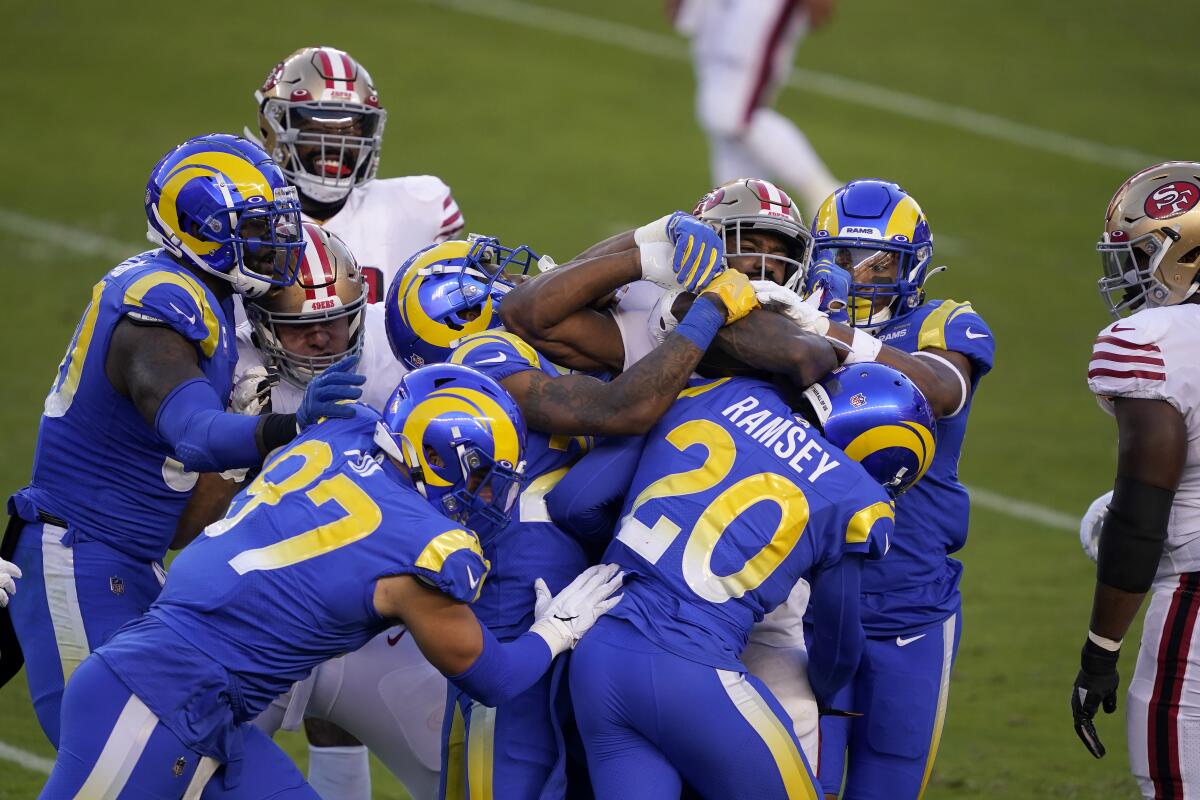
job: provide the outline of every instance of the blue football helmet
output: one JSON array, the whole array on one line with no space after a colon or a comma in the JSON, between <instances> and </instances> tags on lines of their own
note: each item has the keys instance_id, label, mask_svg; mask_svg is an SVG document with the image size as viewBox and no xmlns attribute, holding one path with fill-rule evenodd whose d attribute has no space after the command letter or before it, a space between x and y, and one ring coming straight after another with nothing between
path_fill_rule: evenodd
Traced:
<instances>
[{"instance_id":1,"label":"blue football helmet","mask_svg":"<svg viewBox=\"0 0 1200 800\"><path fill-rule=\"evenodd\" d=\"M851 277L847 301L851 325L856 327L875 328L891 320L902 318L916 309L924 299L923 289L933 254L933 243L927 219L914 199L896 184L876 179L852 181L832 194L822 205L813 223L814 254L813 264L832 264L845 270Z\"/></svg>"},{"instance_id":2,"label":"blue football helmet","mask_svg":"<svg viewBox=\"0 0 1200 800\"><path fill-rule=\"evenodd\" d=\"M453 349L464 337L499 326L498 305L515 284L508 278L511 273L526 274L539 256L525 245L514 249L503 247L496 238L472 236L468 241L452 240L429 246L410 257L393 279L385 300L386 331L393 354L411 368L447 361Z\"/></svg>"},{"instance_id":3,"label":"blue football helmet","mask_svg":"<svg viewBox=\"0 0 1200 800\"><path fill-rule=\"evenodd\" d=\"M293 284L304 249L298 196L274 162L258 145L230 134L212 134L191 139L167 153L151 171L144 202L148 221L148 238L179 260L230 282L236 292L250 298L261 296L273 287Z\"/></svg>"},{"instance_id":4,"label":"blue football helmet","mask_svg":"<svg viewBox=\"0 0 1200 800\"><path fill-rule=\"evenodd\" d=\"M511 396L494 380L473 369L461 365L437 364L418 369L404 376L385 406L382 422L378 423L374 441L384 452L407 467L415 487L440 513L480 533L501 529L509 523L509 513L522 487L527 431L521 410Z\"/></svg>"},{"instance_id":5,"label":"blue football helmet","mask_svg":"<svg viewBox=\"0 0 1200 800\"><path fill-rule=\"evenodd\" d=\"M894 368L878 363L860 363L838 367L804 392L813 412L813 417L827 441L843 450L849 458L858 462L894 497L905 491L924 475L935 455L935 419L927 399L909 378Z\"/></svg>"}]
</instances>

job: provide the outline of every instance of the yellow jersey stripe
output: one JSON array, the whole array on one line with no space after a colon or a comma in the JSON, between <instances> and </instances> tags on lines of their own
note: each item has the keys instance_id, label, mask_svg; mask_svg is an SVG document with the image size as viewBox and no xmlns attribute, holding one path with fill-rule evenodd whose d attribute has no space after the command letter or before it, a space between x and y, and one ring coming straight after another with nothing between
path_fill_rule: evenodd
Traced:
<instances>
[{"instance_id":1,"label":"yellow jersey stripe","mask_svg":"<svg viewBox=\"0 0 1200 800\"><path fill-rule=\"evenodd\" d=\"M207 336L200 342L200 347L205 357L211 358L215 352L220 341L221 329L213 310L207 301L203 287L197 280L186 274L161 271L156 271L144 276L133 283L126 291L123 304L143 308L145 295L156 286L167 284L178 286L190 294L199 310Z\"/></svg>"},{"instance_id":2,"label":"yellow jersey stripe","mask_svg":"<svg viewBox=\"0 0 1200 800\"><path fill-rule=\"evenodd\" d=\"M471 708L467 745L468 787L470 800L493 800L493 769L495 742L496 709L474 702Z\"/></svg>"},{"instance_id":3,"label":"yellow jersey stripe","mask_svg":"<svg viewBox=\"0 0 1200 800\"><path fill-rule=\"evenodd\" d=\"M729 381L730 377L724 377L712 381L685 389L679 393L677 399L690 398L695 397L718 387Z\"/></svg>"},{"instance_id":4,"label":"yellow jersey stripe","mask_svg":"<svg viewBox=\"0 0 1200 800\"><path fill-rule=\"evenodd\" d=\"M447 753L445 766L445 800L467 800L466 773L466 753L465 722L461 708L456 701L452 707L451 725L447 740Z\"/></svg>"},{"instance_id":5,"label":"yellow jersey stripe","mask_svg":"<svg viewBox=\"0 0 1200 800\"><path fill-rule=\"evenodd\" d=\"M947 349L946 341L945 328L949 321L959 313L974 310L969 302L963 303L948 300L942 302L922 323L918 337L917 350L929 348Z\"/></svg>"},{"instance_id":6,"label":"yellow jersey stripe","mask_svg":"<svg viewBox=\"0 0 1200 800\"><path fill-rule=\"evenodd\" d=\"M883 518L894 519L894 508L890 502L881 501L860 510L853 515L848 525L845 536L845 542L853 544L863 543L867 541L871 531L878 520Z\"/></svg>"},{"instance_id":7,"label":"yellow jersey stripe","mask_svg":"<svg viewBox=\"0 0 1200 800\"><path fill-rule=\"evenodd\" d=\"M940 739L944 724L948 700L949 686L956 631L957 614L948 618L943 624L943 662L938 699L933 730L924 773L918 796L918 800L922 797L930 779L940 743Z\"/></svg>"},{"instance_id":8,"label":"yellow jersey stripe","mask_svg":"<svg viewBox=\"0 0 1200 800\"><path fill-rule=\"evenodd\" d=\"M717 673L726 692L737 710L761 738L768 748L782 779L789 799L821 800L806 763L789 731L752 684L739 673L717 669Z\"/></svg>"}]
</instances>

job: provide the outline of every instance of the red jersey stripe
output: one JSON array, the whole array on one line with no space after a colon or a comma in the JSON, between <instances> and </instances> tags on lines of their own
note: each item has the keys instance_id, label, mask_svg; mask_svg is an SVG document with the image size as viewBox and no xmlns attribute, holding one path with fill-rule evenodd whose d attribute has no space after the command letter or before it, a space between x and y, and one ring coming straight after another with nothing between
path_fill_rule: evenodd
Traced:
<instances>
[{"instance_id":1,"label":"red jersey stripe","mask_svg":"<svg viewBox=\"0 0 1200 800\"><path fill-rule=\"evenodd\" d=\"M1105 368L1093 368L1088 371L1088 379L1099 377L1128 378L1144 378L1150 380L1165 381L1166 377L1165 373L1155 372L1144 370L1117 370Z\"/></svg>"},{"instance_id":2,"label":"red jersey stripe","mask_svg":"<svg viewBox=\"0 0 1200 800\"><path fill-rule=\"evenodd\" d=\"M1160 358L1148 355L1126 354L1115 353L1106 351L1094 351L1092 356L1091 361L1108 361L1145 364L1155 366L1165 367L1165 362Z\"/></svg>"},{"instance_id":3,"label":"red jersey stripe","mask_svg":"<svg viewBox=\"0 0 1200 800\"><path fill-rule=\"evenodd\" d=\"M448 227L452 227L457 225L461 226L462 215L460 211L454 211L456 212L442 221L441 230L445 231Z\"/></svg>"},{"instance_id":4,"label":"red jersey stripe","mask_svg":"<svg viewBox=\"0 0 1200 800\"><path fill-rule=\"evenodd\" d=\"M1154 344L1140 344L1115 337L1102 335L1096 339L1096 344L1109 344L1129 349L1156 352L1161 352L1160 348Z\"/></svg>"}]
</instances>

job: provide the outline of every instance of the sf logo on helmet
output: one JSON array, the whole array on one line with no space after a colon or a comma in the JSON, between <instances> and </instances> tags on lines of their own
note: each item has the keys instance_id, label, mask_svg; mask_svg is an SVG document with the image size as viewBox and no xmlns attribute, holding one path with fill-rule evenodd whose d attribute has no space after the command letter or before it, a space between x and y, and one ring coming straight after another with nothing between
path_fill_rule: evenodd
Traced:
<instances>
[{"instance_id":1,"label":"sf logo on helmet","mask_svg":"<svg viewBox=\"0 0 1200 800\"><path fill-rule=\"evenodd\" d=\"M1184 181L1176 181L1159 187L1145 200L1144 209L1147 216L1157 219L1165 219L1179 215L1195 206L1200 198L1200 188L1192 183Z\"/></svg>"}]
</instances>

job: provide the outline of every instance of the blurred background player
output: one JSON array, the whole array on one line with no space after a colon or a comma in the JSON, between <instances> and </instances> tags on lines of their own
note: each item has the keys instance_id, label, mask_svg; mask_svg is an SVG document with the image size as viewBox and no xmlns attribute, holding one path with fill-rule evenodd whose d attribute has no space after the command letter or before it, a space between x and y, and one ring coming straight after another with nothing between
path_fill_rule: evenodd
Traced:
<instances>
[{"instance_id":1,"label":"blurred background player","mask_svg":"<svg viewBox=\"0 0 1200 800\"><path fill-rule=\"evenodd\" d=\"M319 416L345 414L332 400L359 395L354 386L329 386L355 379L337 370L310 387L295 413L250 418L226 412L236 359L232 321L232 294L250 297L293 283L303 247L296 195L273 162L256 144L227 134L212 134L189 140L166 154L152 170L145 193L148 237L161 247L125 261L97 282L44 404L31 483L8 499L10 519L1 553L15 564L24 589L4 613L3 676L10 679L25 657L30 691L42 729L57 748L62 690L79 663L123 624L143 613L159 593L164 575L161 561L176 538L178 521L200 472L253 466ZM6 628L10 617L17 643Z\"/></svg>"},{"instance_id":2,"label":"blurred background player","mask_svg":"<svg viewBox=\"0 0 1200 800\"><path fill-rule=\"evenodd\" d=\"M583 518L625 496L616 533L603 558L626 568L624 600L571 657L570 685L598 799L678 797L684 779L701 797L816 798L816 781L799 746L788 715L763 683L739 660L753 624L788 598L801 575L811 579L816 636L809 672L817 697L826 701L856 666L864 639L859 619L859 577L864 556L880 559L887 552L893 524L892 492L899 493L921 477L934 455L933 419L927 403L910 380L883 365L857 365L836 370L804 393L781 393L765 381L737 378L695 383L644 440L626 448L625 459L605 459L602 470L586 461L552 493L550 508L579 507ZM556 496L565 492L585 495L564 502ZM570 518L559 522L587 536Z\"/></svg>"},{"instance_id":3,"label":"blurred background player","mask_svg":"<svg viewBox=\"0 0 1200 800\"><path fill-rule=\"evenodd\" d=\"M709 142L713 186L747 176L769 177L796 191L810 213L839 185L803 133L790 120L769 107L790 72L798 42L808 29L823 26L832 12L832 0L671 0L667 3L677 30L691 40L692 60L697 81L696 116Z\"/></svg>"},{"instance_id":4,"label":"blurred background player","mask_svg":"<svg viewBox=\"0 0 1200 800\"><path fill-rule=\"evenodd\" d=\"M1097 336L1088 370L1088 385L1104 410L1116 418L1118 439L1116 477L1107 509L1097 509L1102 517L1091 620L1071 698L1076 732L1096 759L1106 754L1093 722L1100 708L1111 714L1117 707L1118 661L1122 641L1148 591L1150 595L1134 674L1127 693L1127 731L1130 765L1144 798L1185 798L1200 792L1200 685L1197 681L1200 647L1195 632L1200 599L1200 448L1197 417L1200 374L1193 352L1200 333L1200 208L1200 162L1165 162L1135 174L1118 189L1107 207L1103 237L1097 246L1103 258L1102 295L1116 321Z\"/></svg>"},{"instance_id":5,"label":"blurred background player","mask_svg":"<svg viewBox=\"0 0 1200 800\"><path fill-rule=\"evenodd\" d=\"M455 237L463 228L463 218L448 186L435 176L423 175L376 180L387 113L365 68L344 51L324 46L301 48L277 64L255 95L258 106L258 138L298 191L305 218L327 227L347 242L362 268L370 303L381 302L394 273L413 254L427 245Z\"/></svg>"},{"instance_id":6,"label":"blurred background player","mask_svg":"<svg viewBox=\"0 0 1200 800\"><path fill-rule=\"evenodd\" d=\"M285 753L248 722L292 683L337 654L356 650L388 626L401 621L429 659L469 694L493 706L526 689L620 597L608 599L622 581L615 566L594 567L555 598L545 597L529 631L510 644L500 644L470 611L490 568L470 527L487 514L507 515L522 477L525 435L520 413L498 384L466 368L440 365L404 377L384 416L360 404L347 405L353 417L323 421L279 454L235 501L227 518L212 526L177 558L164 593L147 614L128 626L82 665L65 699L63 746L42 796L46 798L139 796L172 797L317 798Z\"/></svg>"},{"instance_id":7,"label":"blurred background player","mask_svg":"<svg viewBox=\"0 0 1200 800\"><path fill-rule=\"evenodd\" d=\"M783 305L803 327L836 343L844 365L877 361L901 371L923 391L937 419L937 453L924 479L896 502L896 535L886 563L869 563L862 572L863 624L868 640L856 675L833 700L835 708L862 713L862 717L823 717L820 723L820 776L827 794L838 796L845 771L844 798L917 798L929 781L947 711L950 674L961 633L961 563L950 556L964 546L969 524L970 498L958 478L958 464L972 400L979 382L992 367L995 345L989 329L969 303L929 299L924 288L934 249L927 219L914 199L893 182L861 179L847 184L826 200L813 223L814 253L810 282L824 281L823 270L842 278L821 284L826 289L843 288L844 297L823 292L824 305L838 304L849 324L835 322L792 296ZM771 295L782 299L787 290L772 290ZM844 274L837 260L849 266Z\"/></svg>"},{"instance_id":8,"label":"blurred background player","mask_svg":"<svg viewBox=\"0 0 1200 800\"><path fill-rule=\"evenodd\" d=\"M690 266L712 266L712 278L686 323L636 368L609 382L588 375L566 374L517 336L497 328L500 317L495 311L506 294L497 288L506 267L518 262L526 269L534 256L527 248L508 250L492 239L442 243L415 256L398 277L387 298L388 330L396 355L411 364L446 360L471 367L497 380L514 398L530 428L525 485L511 525L480 533L484 554L494 569L474 607L481 620L504 642L525 631L537 605L532 579L540 576L552 592L568 583L588 562L582 546L551 523L542 498L592 445L594 436L646 432L672 403L720 326L752 308L754 292L741 274L722 274L720 237L696 221L678 221L675 249L680 255L680 275L686 280ZM446 718L445 797L562 797L566 789L564 737L555 689L562 677L557 669L528 690L499 708L487 708L462 691L452 690ZM682 233L690 229L704 239L700 244ZM630 252L604 256L609 260L630 258ZM458 339L468 325L473 333Z\"/></svg>"}]
</instances>

